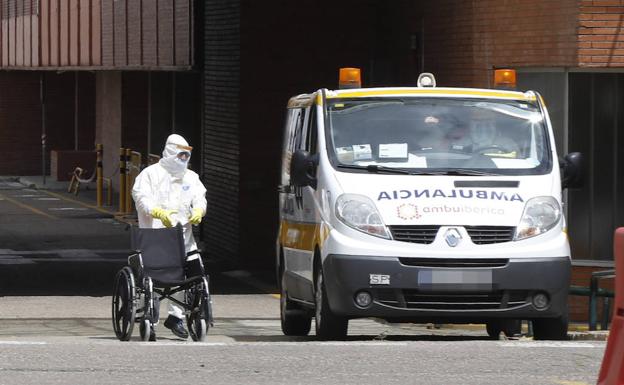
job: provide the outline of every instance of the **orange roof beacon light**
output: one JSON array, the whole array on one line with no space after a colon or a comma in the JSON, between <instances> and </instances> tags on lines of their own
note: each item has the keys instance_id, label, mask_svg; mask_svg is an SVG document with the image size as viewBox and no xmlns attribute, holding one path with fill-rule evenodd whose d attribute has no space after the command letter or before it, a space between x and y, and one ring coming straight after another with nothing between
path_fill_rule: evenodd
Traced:
<instances>
[{"instance_id":1,"label":"orange roof beacon light","mask_svg":"<svg viewBox=\"0 0 624 385\"><path fill-rule=\"evenodd\" d=\"M361 88L361 73L359 68L340 68L339 73L339 89Z\"/></svg>"},{"instance_id":2,"label":"orange roof beacon light","mask_svg":"<svg viewBox=\"0 0 624 385\"><path fill-rule=\"evenodd\" d=\"M496 88L515 89L517 84L516 79L516 71L513 69L495 69L494 74L494 84Z\"/></svg>"},{"instance_id":3,"label":"orange roof beacon light","mask_svg":"<svg viewBox=\"0 0 624 385\"><path fill-rule=\"evenodd\" d=\"M420 87L436 87L436 81L434 75L431 73L421 73L418 78L417 81L417 86Z\"/></svg>"}]
</instances>

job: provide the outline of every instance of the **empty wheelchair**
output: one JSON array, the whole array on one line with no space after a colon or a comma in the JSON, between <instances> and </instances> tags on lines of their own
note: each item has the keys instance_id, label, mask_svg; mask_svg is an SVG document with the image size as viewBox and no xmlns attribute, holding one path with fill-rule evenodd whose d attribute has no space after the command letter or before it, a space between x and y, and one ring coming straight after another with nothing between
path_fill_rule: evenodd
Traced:
<instances>
[{"instance_id":1,"label":"empty wheelchair","mask_svg":"<svg viewBox=\"0 0 624 385\"><path fill-rule=\"evenodd\" d=\"M185 253L182 226L159 229L143 229L131 226L131 244L136 253L128 256L128 266L123 267L116 275L112 300L112 317L114 332L120 341L130 341L135 323L139 324L141 341L156 341L154 325L158 322L160 302L165 297L184 309L189 334L194 341L204 341L209 327L213 325L211 301L209 290L209 278L205 273L200 255L197 251ZM171 295L184 291L184 303L178 300Z\"/></svg>"}]
</instances>

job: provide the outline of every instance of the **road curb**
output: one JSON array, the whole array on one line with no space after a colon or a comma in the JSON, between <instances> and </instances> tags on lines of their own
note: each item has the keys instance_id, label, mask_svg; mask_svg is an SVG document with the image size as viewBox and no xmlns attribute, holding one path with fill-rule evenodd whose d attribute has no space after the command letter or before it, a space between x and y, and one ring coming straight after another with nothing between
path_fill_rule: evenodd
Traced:
<instances>
[{"instance_id":1,"label":"road curb","mask_svg":"<svg viewBox=\"0 0 624 385\"><path fill-rule=\"evenodd\" d=\"M569 332L568 335L569 340L573 340L584 341L582 340L591 341L607 341L609 334L609 330L599 331L575 332Z\"/></svg>"}]
</instances>

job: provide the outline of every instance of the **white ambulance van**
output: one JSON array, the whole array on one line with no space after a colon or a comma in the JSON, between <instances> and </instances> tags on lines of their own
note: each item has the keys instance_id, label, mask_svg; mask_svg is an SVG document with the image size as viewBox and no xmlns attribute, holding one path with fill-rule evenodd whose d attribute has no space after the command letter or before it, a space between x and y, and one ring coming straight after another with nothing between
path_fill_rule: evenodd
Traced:
<instances>
[{"instance_id":1,"label":"white ambulance van","mask_svg":"<svg viewBox=\"0 0 624 385\"><path fill-rule=\"evenodd\" d=\"M562 188L580 185L581 154L572 153L558 160L550 120L541 96L534 91L520 92L492 89L437 88L432 74L421 74L417 88L358 88L359 69L342 69L340 79L348 87L337 90L323 89L289 99L284 136L282 175L279 189L280 224L277 242L277 271L281 294L281 328L286 335L308 335L313 317L317 336L322 339L340 339L346 337L349 319L374 316L392 322L433 323L485 323L490 336L519 334L521 320L531 320L535 339L566 339L568 325L567 302L571 268L570 252L562 206ZM496 73L504 79L516 76Z\"/></svg>"}]
</instances>

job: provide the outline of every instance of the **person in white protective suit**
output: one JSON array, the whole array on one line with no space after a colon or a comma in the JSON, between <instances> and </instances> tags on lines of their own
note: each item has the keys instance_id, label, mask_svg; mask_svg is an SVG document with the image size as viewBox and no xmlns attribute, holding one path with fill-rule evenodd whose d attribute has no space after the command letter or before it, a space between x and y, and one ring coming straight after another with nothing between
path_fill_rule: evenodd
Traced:
<instances>
[{"instance_id":1,"label":"person in white protective suit","mask_svg":"<svg viewBox=\"0 0 624 385\"><path fill-rule=\"evenodd\" d=\"M191 155L192 148L182 136L175 134L168 136L160 161L146 168L137 176L132 191L132 195L137 209L139 228L156 228L171 227L181 223L183 230L186 252L196 250L197 246L192 233L192 226L200 223L206 212L207 201L205 197L206 189L195 172L187 168ZM186 339L188 335L183 322L184 315L181 308L169 302L169 315L163 325L168 328L178 337ZM198 258L200 254L193 254L189 259Z\"/></svg>"}]
</instances>

